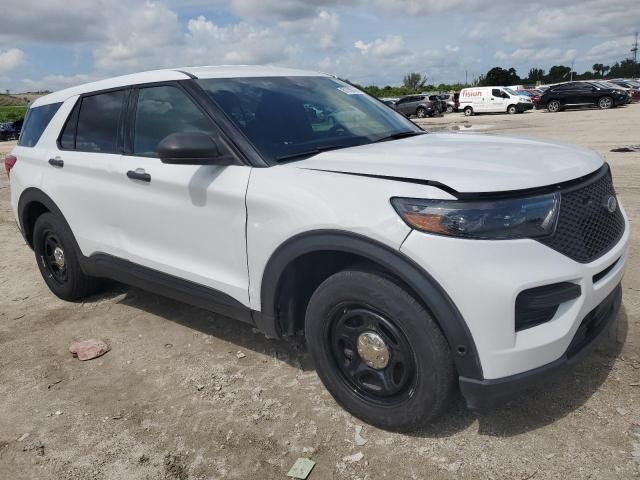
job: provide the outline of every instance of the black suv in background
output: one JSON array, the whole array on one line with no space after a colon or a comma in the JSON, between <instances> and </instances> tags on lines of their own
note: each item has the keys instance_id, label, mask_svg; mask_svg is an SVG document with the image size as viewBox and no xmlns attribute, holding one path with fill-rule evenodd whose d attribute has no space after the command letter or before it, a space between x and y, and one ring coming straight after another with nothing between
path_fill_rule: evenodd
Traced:
<instances>
[{"instance_id":1,"label":"black suv in background","mask_svg":"<svg viewBox=\"0 0 640 480\"><path fill-rule=\"evenodd\" d=\"M395 109L408 117L414 115L420 118L431 117L440 113L440 110L438 102L431 101L427 95L410 95L399 99L394 106Z\"/></svg>"},{"instance_id":2,"label":"black suv in background","mask_svg":"<svg viewBox=\"0 0 640 480\"><path fill-rule=\"evenodd\" d=\"M592 82L579 81L575 82L569 82L552 86L545 91L535 108L541 109L545 108L550 112L557 112L566 108L582 107L587 106L596 106L602 109L607 109L628 103L628 95L624 90L613 88L609 85L598 82Z\"/></svg>"}]
</instances>

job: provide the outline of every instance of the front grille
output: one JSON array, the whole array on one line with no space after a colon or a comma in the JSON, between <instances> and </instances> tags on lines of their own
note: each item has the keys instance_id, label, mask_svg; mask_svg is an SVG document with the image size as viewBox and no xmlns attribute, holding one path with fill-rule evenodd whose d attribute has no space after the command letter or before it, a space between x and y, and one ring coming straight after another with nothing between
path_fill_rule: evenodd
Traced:
<instances>
[{"instance_id":1,"label":"front grille","mask_svg":"<svg viewBox=\"0 0 640 480\"><path fill-rule=\"evenodd\" d=\"M622 236L625 226L624 219L618 205L612 213L607 209L606 200L611 196L616 197L610 173L608 168L587 185L571 190L561 191L560 211L556 229L553 235L539 240L543 244L581 263L588 263L603 255L613 247Z\"/></svg>"}]
</instances>

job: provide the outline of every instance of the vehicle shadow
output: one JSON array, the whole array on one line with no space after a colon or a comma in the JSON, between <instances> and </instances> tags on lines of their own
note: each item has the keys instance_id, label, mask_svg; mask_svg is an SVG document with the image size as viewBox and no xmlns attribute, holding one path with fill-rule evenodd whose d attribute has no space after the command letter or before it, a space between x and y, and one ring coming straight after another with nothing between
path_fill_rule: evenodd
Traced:
<instances>
[{"instance_id":1,"label":"vehicle shadow","mask_svg":"<svg viewBox=\"0 0 640 480\"><path fill-rule=\"evenodd\" d=\"M113 292L104 295L115 295L125 293L124 297L117 302L158 316L173 322L234 344L240 349L246 349L278 359L293 367L306 371L313 370L313 364L302 340L295 338L283 340L267 338L263 333L246 323L233 319L165 297L153 294L136 288L118 285L113 287Z\"/></svg>"},{"instance_id":2,"label":"vehicle shadow","mask_svg":"<svg viewBox=\"0 0 640 480\"><path fill-rule=\"evenodd\" d=\"M595 349L573 367L551 376L541 384L517 394L504 403L484 412L474 413L466 409L461 398L440 420L413 435L428 438L444 437L470 426L474 421L478 420L478 434L488 436L509 437L535 430L553 423L581 407L602 385L610 373L616 359L624 345L628 328L628 318L623 304L614 323L610 327L608 337L600 342Z\"/></svg>"},{"instance_id":3,"label":"vehicle shadow","mask_svg":"<svg viewBox=\"0 0 640 480\"><path fill-rule=\"evenodd\" d=\"M482 412L473 412L467 409L460 394L455 395L448 410L436 421L420 430L409 433L410 436L424 438L441 438L450 436L468 428L477 420L479 435L509 437L532 431L553 423L581 407L601 386L607 378L625 342L628 328L628 318L623 304L614 323L610 327L608 337L602 340L597 347L572 369L566 369L546 379L544 383L515 395L504 403ZM313 363L302 339L269 339L250 325L174 300L138 289L118 285L96 298L103 299L125 294L119 303L144 311L231 343L242 349L246 349L282 360L292 367L306 371L314 370Z\"/></svg>"}]
</instances>

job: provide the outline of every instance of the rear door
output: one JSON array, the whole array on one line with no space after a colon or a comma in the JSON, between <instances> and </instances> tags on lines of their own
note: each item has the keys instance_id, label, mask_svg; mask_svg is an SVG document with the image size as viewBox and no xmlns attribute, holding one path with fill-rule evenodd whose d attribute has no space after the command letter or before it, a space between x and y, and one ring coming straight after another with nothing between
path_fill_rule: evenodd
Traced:
<instances>
[{"instance_id":1,"label":"rear door","mask_svg":"<svg viewBox=\"0 0 640 480\"><path fill-rule=\"evenodd\" d=\"M224 293L248 306L248 278L245 235L246 219L245 196L252 168L241 165L220 166L212 165L174 165L162 163L157 154L158 144L169 134L181 132L203 132L213 137L223 149L225 141L214 123L178 82L138 87L133 90L127 120L127 139L124 155L114 162L113 181L118 191L114 207L119 213L118 235L123 257L137 264L209 287Z\"/></svg>"},{"instance_id":2,"label":"rear door","mask_svg":"<svg viewBox=\"0 0 640 480\"><path fill-rule=\"evenodd\" d=\"M71 228L83 254L87 256L97 252L114 253L119 251L116 229L118 218L112 208L113 200L118 194L111 182L111 164L120 158L122 139L120 123L124 113L124 106L129 94L129 89L118 89L109 91L84 95L75 99L75 103L69 113L55 147L47 153L48 171L44 178L44 191L53 199L64 215ZM68 105L73 104L74 99L70 99Z\"/></svg>"}]
</instances>

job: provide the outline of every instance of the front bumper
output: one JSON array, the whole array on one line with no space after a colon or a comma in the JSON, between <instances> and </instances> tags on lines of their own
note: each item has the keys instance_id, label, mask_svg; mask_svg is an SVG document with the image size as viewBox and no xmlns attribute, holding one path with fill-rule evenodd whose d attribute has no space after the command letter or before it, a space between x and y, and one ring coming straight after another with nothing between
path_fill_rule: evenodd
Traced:
<instances>
[{"instance_id":1,"label":"front bumper","mask_svg":"<svg viewBox=\"0 0 640 480\"><path fill-rule=\"evenodd\" d=\"M499 380L536 369L561 359L566 353L584 318L613 292L621 282L628 254L630 230L624 208L620 206L625 223L624 233L614 246L600 257L589 263L580 263L534 240L526 239L498 241L458 239L412 231L399 249L429 273L448 295L468 327L470 340L475 346L482 371L474 380ZM561 282L569 282L580 286L580 296L561 304L550 320L527 329L516 331L516 299L522 291Z\"/></svg>"},{"instance_id":2,"label":"front bumper","mask_svg":"<svg viewBox=\"0 0 640 480\"><path fill-rule=\"evenodd\" d=\"M547 364L529 371L497 379L487 380L479 380L460 377L459 382L461 391L469 408L473 410L488 408L514 393L538 384L550 376L575 364L587 354L606 335L608 328L615 320L621 304L622 294L622 286L618 285L603 302L590 312L583 320L568 348L560 358Z\"/></svg>"},{"instance_id":3,"label":"front bumper","mask_svg":"<svg viewBox=\"0 0 640 480\"><path fill-rule=\"evenodd\" d=\"M522 112L530 110L535 107L534 106L532 103L518 103L516 106L517 111L522 113Z\"/></svg>"}]
</instances>

